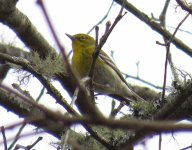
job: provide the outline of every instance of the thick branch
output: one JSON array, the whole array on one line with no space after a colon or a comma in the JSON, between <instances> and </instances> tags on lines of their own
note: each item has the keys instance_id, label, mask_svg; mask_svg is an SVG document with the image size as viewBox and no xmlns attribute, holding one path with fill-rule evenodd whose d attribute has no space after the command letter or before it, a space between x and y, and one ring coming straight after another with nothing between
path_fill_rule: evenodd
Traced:
<instances>
[{"instance_id":1,"label":"thick branch","mask_svg":"<svg viewBox=\"0 0 192 150\"><path fill-rule=\"evenodd\" d=\"M168 98L166 99L168 102L165 106L156 113L153 118L155 120L164 120L173 119L177 120L177 121L182 119L186 117L187 116L184 116L180 115L177 114L184 109L183 106L189 105L192 103L191 94L192 96L192 83L188 83L183 87L181 91L178 91L178 92L174 94L170 94ZM147 129L143 128L139 129L141 130L136 131L132 138L122 145L124 147L129 147L129 146L134 144L145 137L146 136L152 133L145 130ZM186 112L190 113L187 115L190 116L191 116L192 112L188 110L188 111L186 109L185 113L181 113L184 115L186 115ZM178 115L177 117L173 115ZM189 106L187 107L189 110Z\"/></svg>"},{"instance_id":2,"label":"thick branch","mask_svg":"<svg viewBox=\"0 0 192 150\"><path fill-rule=\"evenodd\" d=\"M16 3L16 0L0 0L0 22L10 27L30 50L38 52L42 58L45 58L49 53L55 51L43 37L36 29L32 24L28 18L21 12L15 7Z\"/></svg>"},{"instance_id":3,"label":"thick branch","mask_svg":"<svg viewBox=\"0 0 192 150\"><path fill-rule=\"evenodd\" d=\"M189 4L185 1L187 0L176 0L177 2L181 7L183 9L191 14L192 14L192 8L190 2Z\"/></svg>"},{"instance_id":4,"label":"thick branch","mask_svg":"<svg viewBox=\"0 0 192 150\"><path fill-rule=\"evenodd\" d=\"M29 71L31 73L36 76L39 80L46 88L49 94L61 105L65 108L66 108L67 111L73 115L78 116L79 116L77 112L68 104L57 89L51 84L40 74L33 69L30 65L25 63L25 62L15 59L17 60L15 60L11 57L5 54L1 54L0 52L0 58L13 63L19 65L20 65L25 68L25 70ZM88 132L97 140L105 146L107 147L111 147L110 146L106 140L101 137L89 126L85 124L83 124L83 125ZM79 95L83 97L79 97L81 98L84 98L83 95ZM91 109L89 107L85 109ZM94 116L95 117L99 115ZM59 131L62 132L62 130ZM15 113L17 114L16 111ZM99 118L101 117L100 115Z\"/></svg>"},{"instance_id":5,"label":"thick branch","mask_svg":"<svg viewBox=\"0 0 192 150\"><path fill-rule=\"evenodd\" d=\"M43 112L38 109L39 108L34 107L25 101L22 98L18 97L14 96L16 95L11 95L9 91L6 91L0 88L0 98L1 106L2 106L7 109L7 110L12 112L16 114L20 117L25 118L37 117L45 116ZM47 118L42 121L33 122L32 124L43 129L49 133L53 135L58 138L60 138L61 131L63 130L63 125L58 122L55 122L55 121L48 118ZM54 129L51 129L51 127L54 127Z\"/></svg>"}]
</instances>

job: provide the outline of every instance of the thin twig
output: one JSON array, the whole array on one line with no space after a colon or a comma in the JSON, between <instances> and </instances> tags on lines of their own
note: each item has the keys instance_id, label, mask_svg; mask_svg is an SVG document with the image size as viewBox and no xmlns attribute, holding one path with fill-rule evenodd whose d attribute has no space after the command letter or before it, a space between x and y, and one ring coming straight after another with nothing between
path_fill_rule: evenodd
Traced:
<instances>
[{"instance_id":1,"label":"thin twig","mask_svg":"<svg viewBox=\"0 0 192 150\"><path fill-rule=\"evenodd\" d=\"M167 76L167 67L168 63L167 63L169 60L170 48L169 50L170 46L165 46L166 50L166 57L164 71L164 77L163 86L161 98L162 105L166 104L165 103L164 99L165 93L166 80ZM170 5L170 0L166 0L165 3L164 7L159 17L160 23L162 27L163 25L164 29L166 25L166 14L168 9L169 3ZM166 43L169 41L164 37L163 36L164 42L165 43Z\"/></svg>"},{"instance_id":2,"label":"thin twig","mask_svg":"<svg viewBox=\"0 0 192 150\"><path fill-rule=\"evenodd\" d=\"M137 69L137 78L139 78L139 67L140 61L137 61L136 65Z\"/></svg>"},{"instance_id":3,"label":"thin twig","mask_svg":"<svg viewBox=\"0 0 192 150\"><path fill-rule=\"evenodd\" d=\"M94 69L96 64L96 60L98 56L97 54L98 50L97 48L98 46L99 32L99 28L97 25L95 29L96 36L94 37L96 37L95 40L95 47L94 52L92 56L93 60L92 58L92 61L90 69L88 76L92 79L92 78L94 74ZM92 81L91 82L92 84Z\"/></svg>"},{"instance_id":4,"label":"thin twig","mask_svg":"<svg viewBox=\"0 0 192 150\"><path fill-rule=\"evenodd\" d=\"M93 85L93 79L94 71L96 63L97 55L95 58L95 56L97 52L98 43L99 35L99 28L97 25L95 28L96 37L95 40L95 47L94 52L92 56L93 60L92 58L92 61L89 73L88 72L88 77L90 77L90 82L89 86L90 90L90 95L91 93L92 98L94 98Z\"/></svg>"},{"instance_id":5,"label":"thin twig","mask_svg":"<svg viewBox=\"0 0 192 150\"><path fill-rule=\"evenodd\" d=\"M169 41L170 44L172 41L173 41L176 34L180 27L184 22L190 15L190 13L188 13L182 20L178 25L175 30Z\"/></svg>"},{"instance_id":6,"label":"thin twig","mask_svg":"<svg viewBox=\"0 0 192 150\"><path fill-rule=\"evenodd\" d=\"M162 89L162 87L157 85L153 85L155 84L149 82L145 80L140 78L141 77L136 77L131 75L125 74L127 73L121 73L126 76L124 77L127 78L131 78L139 81L146 84L151 86L157 89Z\"/></svg>"},{"instance_id":7,"label":"thin twig","mask_svg":"<svg viewBox=\"0 0 192 150\"><path fill-rule=\"evenodd\" d=\"M74 105L76 100L77 100L79 91L79 88L77 87L74 92L70 105L70 106L74 107L72 106Z\"/></svg>"},{"instance_id":8,"label":"thin twig","mask_svg":"<svg viewBox=\"0 0 192 150\"><path fill-rule=\"evenodd\" d=\"M168 61L170 49L171 42L172 42L178 30L183 23L188 17L190 14L189 12L182 20L178 25L170 39L169 39L167 44L166 42L167 47L166 56L165 62L164 75L163 89L162 94L162 99L161 97L163 103L164 100L165 94L166 81L167 77L167 71Z\"/></svg>"},{"instance_id":9,"label":"thin twig","mask_svg":"<svg viewBox=\"0 0 192 150\"><path fill-rule=\"evenodd\" d=\"M166 14L168 9L169 3L170 5L170 0L166 0L165 3L165 4L161 13L159 17L160 23L164 28L166 24L166 20L165 17L166 19Z\"/></svg>"},{"instance_id":10,"label":"thin twig","mask_svg":"<svg viewBox=\"0 0 192 150\"><path fill-rule=\"evenodd\" d=\"M190 35L191 37L192 33L192 32L188 30L183 29L179 29L179 31ZM175 29L175 27L167 25L167 28Z\"/></svg>"},{"instance_id":11,"label":"thin twig","mask_svg":"<svg viewBox=\"0 0 192 150\"><path fill-rule=\"evenodd\" d=\"M106 34L109 30L111 26L111 22L109 21L107 21L105 30L104 34Z\"/></svg>"},{"instance_id":12,"label":"thin twig","mask_svg":"<svg viewBox=\"0 0 192 150\"><path fill-rule=\"evenodd\" d=\"M94 73L94 69L96 64L97 57L98 57L101 50L103 46L107 40L107 39L112 31L116 25L126 13L122 15L122 14L124 7L124 2L123 4L118 15L115 19L115 20L112 25L112 27L110 22L108 22L106 24L106 29L104 34L101 38L99 44L98 41L98 36L99 32L98 34L99 29L97 25L95 29L96 33L96 40L94 52L93 54L91 66L89 71L88 75L91 79L91 81Z\"/></svg>"},{"instance_id":13,"label":"thin twig","mask_svg":"<svg viewBox=\"0 0 192 150\"><path fill-rule=\"evenodd\" d=\"M118 113L124 106L125 104L126 106L126 102L124 101L120 103L118 107L111 112L110 117L114 118Z\"/></svg>"},{"instance_id":14,"label":"thin twig","mask_svg":"<svg viewBox=\"0 0 192 150\"><path fill-rule=\"evenodd\" d=\"M43 137L38 137L38 139L32 144L27 146L23 146L18 144L16 145L15 150L20 149L20 148L25 150L29 150L33 148L37 143L43 139Z\"/></svg>"},{"instance_id":15,"label":"thin twig","mask_svg":"<svg viewBox=\"0 0 192 150\"><path fill-rule=\"evenodd\" d=\"M166 27L166 14L168 9L169 3L170 5L170 0L166 0L162 13L161 13L159 18L161 26L162 25L165 29ZM178 74L175 69L175 65L174 64L171 56L171 52L169 51L168 57L168 61L173 75L174 81L180 82L179 81L179 79ZM163 37L164 41L164 43L167 43L168 42L167 38ZM165 45L166 51L168 51L168 47L166 46Z\"/></svg>"},{"instance_id":16,"label":"thin twig","mask_svg":"<svg viewBox=\"0 0 192 150\"><path fill-rule=\"evenodd\" d=\"M173 77L173 81L177 81L175 82L180 83L180 81L178 73L175 66L173 62L172 55L173 54L169 53L169 59L168 57L170 67L172 72Z\"/></svg>"},{"instance_id":17,"label":"thin twig","mask_svg":"<svg viewBox=\"0 0 192 150\"><path fill-rule=\"evenodd\" d=\"M34 132L27 132L29 133L25 133L21 135L20 134L20 138L24 138L27 137L35 135L34 134ZM41 134L45 132L46 131L42 130L37 133L36 132L36 136L37 134ZM14 139L15 138L10 138L6 141L10 141ZM0 142L0 146L2 144L1 140Z\"/></svg>"},{"instance_id":18,"label":"thin twig","mask_svg":"<svg viewBox=\"0 0 192 150\"><path fill-rule=\"evenodd\" d=\"M37 143L43 139L43 137L38 137L38 139L32 144L26 147L29 149L29 150L33 148Z\"/></svg>"},{"instance_id":19,"label":"thin twig","mask_svg":"<svg viewBox=\"0 0 192 150\"><path fill-rule=\"evenodd\" d=\"M100 25L108 16L114 3L114 0L112 0L112 2L107 12L101 20L88 31L87 34L88 34L93 30L97 27L96 26Z\"/></svg>"},{"instance_id":20,"label":"thin twig","mask_svg":"<svg viewBox=\"0 0 192 150\"><path fill-rule=\"evenodd\" d=\"M163 134L159 133L159 141L158 146L159 144L159 150L161 150L162 142L162 135Z\"/></svg>"},{"instance_id":21,"label":"thin twig","mask_svg":"<svg viewBox=\"0 0 192 150\"><path fill-rule=\"evenodd\" d=\"M1 127L1 132L3 137L4 149L5 150L7 150L7 139L6 138L4 126Z\"/></svg>"},{"instance_id":22,"label":"thin twig","mask_svg":"<svg viewBox=\"0 0 192 150\"><path fill-rule=\"evenodd\" d=\"M123 0L123 2L122 6L118 15L115 19L115 20L109 29L107 33L104 34L100 40L100 41L97 48L98 50L98 56L99 54L99 53L106 41L113 30L117 24L124 16L127 12L126 11L123 15L122 13L125 5L125 0Z\"/></svg>"},{"instance_id":23,"label":"thin twig","mask_svg":"<svg viewBox=\"0 0 192 150\"><path fill-rule=\"evenodd\" d=\"M10 145L8 149L9 150L13 149L12 148L18 140L20 137L20 135L22 131L26 125L26 122L24 122L17 133L13 141Z\"/></svg>"},{"instance_id":24,"label":"thin twig","mask_svg":"<svg viewBox=\"0 0 192 150\"><path fill-rule=\"evenodd\" d=\"M189 150L192 148L192 144L191 146L188 146L184 148L180 149L181 150ZM189 149L189 148L190 148L190 149Z\"/></svg>"},{"instance_id":25,"label":"thin twig","mask_svg":"<svg viewBox=\"0 0 192 150\"><path fill-rule=\"evenodd\" d=\"M68 131L66 131L64 139L61 140L61 145L60 143L61 147L61 150L67 150L67 145L69 137L69 129L66 130Z\"/></svg>"},{"instance_id":26,"label":"thin twig","mask_svg":"<svg viewBox=\"0 0 192 150\"><path fill-rule=\"evenodd\" d=\"M12 130L12 129L24 124L26 124L39 120L36 118L29 118L31 119L28 118L22 121L15 122L14 124L7 125L5 128L5 130Z\"/></svg>"},{"instance_id":27,"label":"thin twig","mask_svg":"<svg viewBox=\"0 0 192 150\"><path fill-rule=\"evenodd\" d=\"M41 90L40 94L39 95L36 99L36 102L40 102L39 101L43 95L45 90L45 88L44 86Z\"/></svg>"},{"instance_id":28,"label":"thin twig","mask_svg":"<svg viewBox=\"0 0 192 150\"><path fill-rule=\"evenodd\" d=\"M11 143L8 149L9 150L13 149L12 148L18 140L22 131L25 127L27 125L27 121L24 121L22 124L22 125L18 131L13 142ZM38 97L37 96L36 102L38 102L43 95L45 88L46 87L43 87ZM27 94L27 97L29 95L29 97L27 98L33 99L30 95L30 94ZM26 93L21 92L24 94ZM21 90L20 87L19 89Z\"/></svg>"}]
</instances>

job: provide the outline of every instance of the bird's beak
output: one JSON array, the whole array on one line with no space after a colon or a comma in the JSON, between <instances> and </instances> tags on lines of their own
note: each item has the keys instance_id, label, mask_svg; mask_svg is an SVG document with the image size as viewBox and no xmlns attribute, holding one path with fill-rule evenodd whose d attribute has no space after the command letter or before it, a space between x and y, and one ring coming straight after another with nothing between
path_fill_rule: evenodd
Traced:
<instances>
[{"instance_id":1,"label":"bird's beak","mask_svg":"<svg viewBox=\"0 0 192 150\"><path fill-rule=\"evenodd\" d=\"M65 33L73 42L75 39L72 35Z\"/></svg>"}]
</instances>

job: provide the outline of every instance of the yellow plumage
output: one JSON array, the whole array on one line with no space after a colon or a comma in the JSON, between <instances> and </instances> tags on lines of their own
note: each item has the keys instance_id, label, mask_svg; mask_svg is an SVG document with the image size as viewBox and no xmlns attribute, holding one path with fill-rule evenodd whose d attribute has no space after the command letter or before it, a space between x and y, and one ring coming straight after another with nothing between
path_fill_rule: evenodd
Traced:
<instances>
[{"instance_id":1,"label":"yellow plumage","mask_svg":"<svg viewBox=\"0 0 192 150\"><path fill-rule=\"evenodd\" d=\"M105 52L101 50L99 55L96 61L96 64L94 70L93 81L93 85L95 92L106 94L113 94L121 96L128 97L133 96L138 98L138 96L135 96L135 93L129 89L127 84L125 80L119 70L113 62ZM95 40L91 36L84 34L77 34L73 36L66 34L72 41L73 56L72 57L72 66L75 71L80 78L86 77L89 73L92 61L92 55L94 51L95 47Z\"/></svg>"}]
</instances>

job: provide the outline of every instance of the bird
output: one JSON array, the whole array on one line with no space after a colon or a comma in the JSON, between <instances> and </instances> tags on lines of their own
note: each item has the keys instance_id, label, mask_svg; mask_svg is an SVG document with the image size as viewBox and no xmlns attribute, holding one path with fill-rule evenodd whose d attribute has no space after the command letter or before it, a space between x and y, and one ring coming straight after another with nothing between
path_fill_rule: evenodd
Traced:
<instances>
[{"instance_id":1,"label":"bird","mask_svg":"<svg viewBox=\"0 0 192 150\"><path fill-rule=\"evenodd\" d=\"M110 57L102 50L100 50L100 52L96 60L93 77L93 88L94 92L107 95L116 95L122 97L129 97L127 98L133 97L137 100L145 100L142 98L129 88L129 86L120 71ZM72 49L73 53L72 58L72 67L74 71L80 79L87 77L90 70L93 57L94 49L95 51L96 42L94 38L86 34L81 33L79 34L71 35L66 33L67 36L71 39L72 43Z\"/></svg>"}]
</instances>

